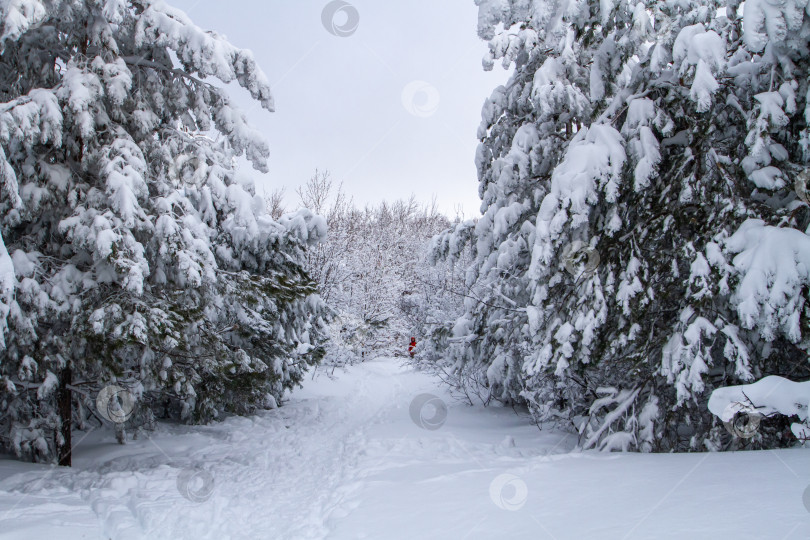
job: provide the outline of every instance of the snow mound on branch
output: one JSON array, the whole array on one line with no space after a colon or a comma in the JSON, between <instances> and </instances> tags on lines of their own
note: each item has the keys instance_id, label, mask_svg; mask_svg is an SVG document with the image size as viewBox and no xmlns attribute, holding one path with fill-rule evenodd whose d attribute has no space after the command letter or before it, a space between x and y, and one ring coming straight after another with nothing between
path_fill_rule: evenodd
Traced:
<instances>
[{"instance_id":1,"label":"snow mound on branch","mask_svg":"<svg viewBox=\"0 0 810 540\"><path fill-rule=\"evenodd\" d=\"M63 118L61 107L54 91L36 88L31 90L28 94L0 106L0 142L7 144L16 144L25 149L31 149L34 145L51 143L55 146L61 146L62 142Z\"/></svg>"},{"instance_id":2,"label":"snow mound on branch","mask_svg":"<svg viewBox=\"0 0 810 540\"><path fill-rule=\"evenodd\" d=\"M768 376L754 383L743 385L720 388L713 391L708 404L709 409L714 415L721 417L726 407L733 403L751 402L763 416L777 413L789 416L796 416L803 421L808 419L808 406L810 406L810 381L804 382L796 382L777 376Z\"/></svg>"},{"instance_id":3,"label":"snow mound on branch","mask_svg":"<svg viewBox=\"0 0 810 540\"><path fill-rule=\"evenodd\" d=\"M655 134L650 127L656 116L655 104L652 100L645 98L633 99L628 106L627 118L621 132L628 138L628 153L635 158L636 165L634 169L635 188L636 192L648 187L661 159L660 146Z\"/></svg>"},{"instance_id":4,"label":"snow mound on branch","mask_svg":"<svg viewBox=\"0 0 810 540\"><path fill-rule=\"evenodd\" d=\"M721 69L725 66L726 49L724 40L714 31L707 31L702 23L682 28L673 46L673 59L676 65L679 65L682 71L687 66L696 65L702 60L715 72Z\"/></svg>"},{"instance_id":5,"label":"snow mound on branch","mask_svg":"<svg viewBox=\"0 0 810 540\"><path fill-rule=\"evenodd\" d=\"M583 116L590 106L589 99L574 85L567 82L565 75L565 67L562 60L549 56L535 74L532 87L532 97L537 105L538 113L538 121L546 121L554 117L555 113L561 109L568 109L572 116L579 117Z\"/></svg>"},{"instance_id":6,"label":"snow mound on branch","mask_svg":"<svg viewBox=\"0 0 810 540\"><path fill-rule=\"evenodd\" d=\"M695 76L690 92L690 96L697 104L697 108L698 112L706 112L712 107L712 95L719 89L719 85L705 62L701 59L697 65Z\"/></svg>"},{"instance_id":7,"label":"snow mound on branch","mask_svg":"<svg viewBox=\"0 0 810 540\"><path fill-rule=\"evenodd\" d=\"M764 338L770 342L777 337L777 332L782 331L794 343L801 339L801 313L805 303L802 289L810 283L810 236L794 229L768 226L763 221L751 219L742 224L738 231L725 242L728 251L736 255L731 263L741 276L735 295L738 313L746 329L758 328Z\"/></svg>"},{"instance_id":8,"label":"snow mound on branch","mask_svg":"<svg viewBox=\"0 0 810 540\"><path fill-rule=\"evenodd\" d=\"M596 203L596 187L605 189L608 200L615 200L619 180L626 157L623 138L619 132L609 125L599 124L581 130L581 134L570 145L565 159L555 170L552 176L552 196L562 203L562 207L569 207L575 215L587 212L586 202Z\"/></svg>"},{"instance_id":9,"label":"snow mound on branch","mask_svg":"<svg viewBox=\"0 0 810 540\"><path fill-rule=\"evenodd\" d=\"M802 28L805 12L810 14L810 4L805 0L787 0L783 1L763 0L746 0L744 9L743 26L745 43L752 52L762 52L770 41L781 42L786 40L790 32L796 32Z\"/></svg>"},{"instance_id":10,"label":"snow mound on branch","mask_svg":"<svg viewBox=\"0 0 810 540\"><path fill-rule=\"evenodd\" d=\"M783 107L787 106L789 111L790 102L786 103L784 96L779 92L765 92L754 95L759 111L758 115L746 140L746 144L750 147L749 155L744 158L741 164L749 178L758 188L771 190L780 189L786 185L784 175L780 169L771 165L773 158L784 157L784 149L772 143L771 138L763 135L785 127L791 122ZM784 93L789 96L789 92Z\"/></svg>"},{"instance_id":11,"label":"snow mound on branch","mask_svg":"<svg viewBox=\"0 0 810 540\"><path fill-rule=\"evenodd\" d=\"M673 58L675 65L679 66L680 74L684 75L695 65L694 79L690 92L690 96L697 104L698 112L707 112L711 107L713 94L719 89L719 85L714 76L723 70L726 64L726 54L725 41L715 31L707 31L702 23L682 28L673 46Z\"/></svg>"},{"instance_id":12,"label":"snow mound on branch","mask_svg":"<svg viewBox=\"0 0 810 540\"><path fill-rule=\"evenodd\" d=\"M551 242L559 237L570 211L573 228L587 222L590 206L598 202L598 190L605 191L607 200L612 202L617 198L622 169L626 159L623 137L615 128L604 124L596 124L588 128L583 128L570 143L564 160L557 166L552 175L550 192L543 200L537 217L537 248L535 249L533 267L541 262L546 266L552 259Z\"/></svg>"},{"instance_id":13,"label":"snow mound on branch","mask_svg":"<svg viewBox=\"0 0 810 540\"><path fill-rule=\"evenodd\" d=\"M279 223L289 231L293 236L306 245L315 245L326 241L328 230L326 220L322 217L306 209L302 209L294 213L283 216L279 219Z\"/></svg>"},{"instance_id":14,"label":"snow mound on branch","mask_svg":"<svg viewBox=\"0 0 810 540\"><path fill-rule=\"evenodd\" d=\"M96 127L95 109L104 94L104 88L102 82L97 74L86 71L76 60L71 60L68 65L62 83L57 91L57 97L67 103L69 109L73 114L81 132L83 138L89 139L94 136Z\"/></svg>"},{"instance_id":15,"label":"snow mound on branch","mask_svg":"<svg viewBox=\"0 0 810 540\"><path fill-rule=\"evenodd\" d=\"M730 405L738 403L748 406L753 406L759 414L766 416L778 414L790 417L797 416L803 423L793 423L791 427L792 432L798 439L806 441L810 439L810 425L808 425L808 409L810 409L810 381L802 382L795 382L779 376L769 376L751 384L721 388L714 391L711 396L708 404L709 410L725 422L729 421L727 410Z\"/></svg>"},{"instance_id":16,"label":"snow mound on branch","mask_svg":"<svg viewBox=\"0 0 810 540\"><path fill-rule=\"evenodd\" d=\"M7 41L15 41L27 31L31 28L42 22L47 16L46 10L43 4L40 0L3 0L0 3L0 13L2 13L2 24L3 32L0 36L0 52L5 49L5 45Z\"/></svg>"}]
</instances>

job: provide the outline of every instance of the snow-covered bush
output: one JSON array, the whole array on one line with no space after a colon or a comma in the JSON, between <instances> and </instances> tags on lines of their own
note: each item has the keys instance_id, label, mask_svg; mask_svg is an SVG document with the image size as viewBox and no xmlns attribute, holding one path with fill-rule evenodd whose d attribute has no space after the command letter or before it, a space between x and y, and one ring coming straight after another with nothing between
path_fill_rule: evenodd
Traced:
<instances>
[{"instance_id":1,"label":"snow-covered bush","mask_svg":"<svg viewBox=\"0 0 810 540\"><path fill-rule=\"evenodd\" d=\"M796 196L807 191L796 183L810 158L808 41L810 22L805 2L746 2L744 20L739 19L736 1L585 1L562 5L549 1L479 0L479 35L490 43L485 68L499 60L515 72L483 105L477 157L483 217L473 226L461 226L446 233L436 247L437 257L450 256L469 243L476 255L466 274L467 284L482 292L454 322L445 347L454 371L485 383L494 399L527 404L538 419L561 418L575 423L583 448L658 450L697 450L716 447L724 432L706 406L711 389L780 373L810 378L806 309L809 206ZM770 446L788 443L776 433L764 433L758 444Z\"/></svg>"},{"instance_id":2,"label":"snow-covered bush","mask_svg":"<svg viewBox=\"0 0 810 540\"><path fill-rule=\"evenodd\" d=\"M325 239L325 221L305 210L274 222L251 182L235 174L235 157L244 156L259 170L266 170L268 147L229 98L221 83L238 82L265 110L274 110L269 84L249 51L237 49L219 35L199 29L182 13L157 0L126 1L24 0L0 3L0 231L5 247L0 247L0 436L3 446L29 458L67 460L70 448L71 404L79 414L103 386L112 382L129 389L150 412L203 423L225 411L243 412L275 403L322 354L323 305L303 267L306 248Z\"/></svg>"}]
</instances>

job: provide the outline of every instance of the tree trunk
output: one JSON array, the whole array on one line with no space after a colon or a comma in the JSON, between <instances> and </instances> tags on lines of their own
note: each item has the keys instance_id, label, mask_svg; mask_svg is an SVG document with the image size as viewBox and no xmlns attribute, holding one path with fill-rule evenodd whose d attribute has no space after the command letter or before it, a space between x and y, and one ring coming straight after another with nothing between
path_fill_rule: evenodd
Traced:
<instances>
[{"instance_id":1,"label":"tree trunk","mask_svg":"<svg viewBox=\"0 0 810 540\"><path fill-rule=\"evenodd\" d=\"M61 374L57 400L58 404L58 412L61 422L61 426L60 430L62 445L59 444L59 439L57 439L58 464L61 466L70 467L72 463L71 453L72 449L71 433L72 429L72 396L69 387L72 381L72 368L69 366L63 370Z\"/></svg>"}]
</instances>

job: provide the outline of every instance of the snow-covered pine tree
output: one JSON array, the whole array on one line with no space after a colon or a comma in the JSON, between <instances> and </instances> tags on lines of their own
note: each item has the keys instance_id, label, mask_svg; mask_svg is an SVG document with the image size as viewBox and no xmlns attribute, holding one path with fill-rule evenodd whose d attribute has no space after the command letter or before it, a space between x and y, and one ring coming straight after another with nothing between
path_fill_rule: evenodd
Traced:
<instances>
[{"instance_id":1,"label":"snow-covered pine tree","mask_svg":"<svg viewBox=\"0 0 810 540\"><path fill-rule=\"evenodd\" d=\"M446 233L436 244L436 256L451 256L463 242L473 242L477 256L468 273L468 285L475 285L485 297L468 301L466 314L452 323L449 353L456 370L484 376L497 399L525 402L539 419L561 418L575 422L583 448L659 450L719 449L723 430L705 406L711 389L772 373L808 377L805 301L808 281L808 205L795 199L794 180L808 161L808 36L807 2L790 0L777 6L764 1L745 2L745 19L737 18L738 5L713 1L635 2L628 0L574 3L479 0L479 34L491 44L485 68L500 60L515 71L506 86L497 89L483 107L478 164L483 217L474 228L467 224ZM776 429L764 429L755 444L775 445L786 441Z\"/></svg>"},{"instance_id":2,"label":"snow-covered pine tree","mask_svg":"<svg viewBox=\"0 0 810 540\"><path fill-rule=\"evenodd\" d=\"M285 390L299 381L306 367L322 356L322 304L303 266L305 247L325 238L325 222L306 210L272 221L251 182L236 173L235 158L244 154L257 170L266 170L268 147L229 98L222 83L237 81L265 110L274 110L269 84L249 52L234 47L221 36L199 29L181 12L158 0L10 0L0 3L0 236L0 442L26 459L69 461L71 408L80 423L93 412L95 395L107 383L125 387L137 397L146 413L203 423L225 411L243 413L258 407L274 407Z\"/></svg>"}]
</instances>

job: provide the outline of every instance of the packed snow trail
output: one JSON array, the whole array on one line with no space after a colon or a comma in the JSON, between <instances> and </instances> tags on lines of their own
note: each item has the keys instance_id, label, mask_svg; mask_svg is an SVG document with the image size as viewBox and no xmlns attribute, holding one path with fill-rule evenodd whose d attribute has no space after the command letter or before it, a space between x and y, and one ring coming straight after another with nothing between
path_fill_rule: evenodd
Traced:
<instances>
[{"instance_id":1,"label":"packed snow trail","mask_svg":"<svg viewBox=\"0 0 810 540\"><path fill-rule=\"evenodd\" d=\"M332 380L322 376L307 383L283 408L199 428L162 424L156 433L121 447L114 443L112 432L93 432L77 445L72 471L0 460L0 538L131 539L372 539L617 538L810 538L810 508L806 508L803 493L810 484L810 453L806 450L679 455L569 453L574 438L552 431L540 431L511 409L472 408L447 396L432 377L401 367L396 360L380 359L356 366ZM423 393L433 393L449 405L446 421L421 427L411 418L410 404ZM423 419L440 418L441 408L426 406Z\"/></svg>"}]
</instances>

